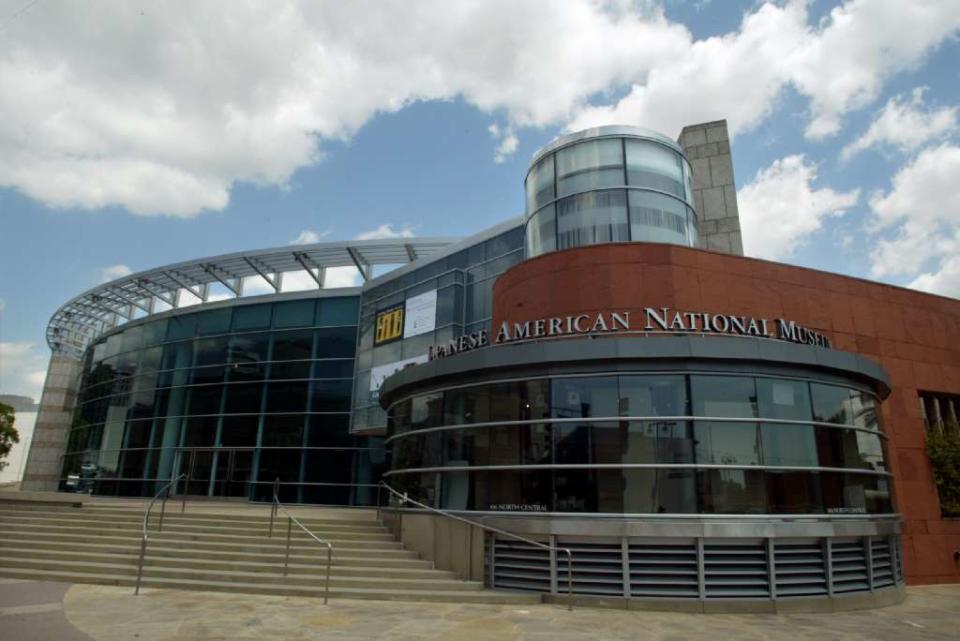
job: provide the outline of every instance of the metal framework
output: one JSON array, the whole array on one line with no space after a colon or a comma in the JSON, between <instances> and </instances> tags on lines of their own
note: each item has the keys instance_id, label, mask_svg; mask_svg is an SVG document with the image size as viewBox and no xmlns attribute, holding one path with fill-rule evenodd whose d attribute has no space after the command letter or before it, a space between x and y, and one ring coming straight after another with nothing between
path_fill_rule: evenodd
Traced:
<instances>
[{"instance_id":1,"label":"metal framework","mask_svg":"<svg viewBox=\"0 0 960 641\"><path fill-rule=\"evenodd\" d=\"M404 238L400 239L367 240L299 245L220 255L165 266L140 272L97 286L68 301L53 314L47 328L47 342L54 353L81 356L87 345L99 335L124 322L156 313L158 301L172 308L180 307L184 292L202 303L208 302L211 284L221 285L236 297L244 296L244 278L260 277L276 292L281 292L282 274L290 272L307 272L319 288L324 287L326 269L334 267L355 267L365 283L371 277L374 265L401 265L415 260L428 259L460 239L454 238Z\"/></svg>"}]
</instances>

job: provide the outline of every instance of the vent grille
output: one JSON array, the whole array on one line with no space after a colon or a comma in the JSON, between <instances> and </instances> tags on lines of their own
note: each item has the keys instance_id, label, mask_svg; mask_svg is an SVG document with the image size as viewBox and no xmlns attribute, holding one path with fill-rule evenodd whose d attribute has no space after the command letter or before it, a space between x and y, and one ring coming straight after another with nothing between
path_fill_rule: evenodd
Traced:
<instances>
[{"instance_id":1,"label":"vent grille","mask_svg":"<svg viewBox=\"0 0 960 641\"><path fill-rule=\"evenodd\" d=\"M894 567L894 562L892 550L892 539L880 538L871 540L871 549L873 573L874 587L879 588L891 586L895 584Z\"/></svg>"},{"instance_id":2,"label":"vent grille","mask_svg":"<svg viewBox=\"0 0 960 641\"><path fill-rule=\"evenodd\" d=\"M705 542L704 549L705 593L707 598L761 598L770 596L766 546L763 540L746 542L740 541L723 541Z\"/></svg>"},{"instance_id":3,"label":"vent grille","mask_svg":"<svg viewBox=\"0 0 960 641\"><path fill-rule=\"evenodd\" d=\"M494 535L491 539L494 560L493 587L516 590L531 590L541 592L550 592L550 551L517 540L498 537Z\"/></svg>"},{"instance_id":4,"label":"vent grille","mask_svg":"<svg viewBox=\"0 0 960 641\"><path fill-rule=\"evenodd\" d=\"M898 536L880 537L780 539L737 539L591 538L553 538L553 546L572 550L573 592L582 595L642 598L717 599L753 599L827 596L894 587L902 581L902 564ZM517 540L492 535L487 542L487 582L494 588L565 594L567 590L567 562L565 553L557 552L555 560L549 551Z\"/></svg>"},{"instance_id":5,"label":"vent grille","mask_svg":"<svg viewBox=\"0 0 960 641\"><path fill-rule=\"evenodd\" d=\"M810 539L806 540L774 541L774 572L777 597L806 596L824 595L828 594L823 544L820 539Z\"/></svg>"},{"instance_id":6,"label":"vent grille","mask_svg":"<svg viewBox=\"0 0 960 641\"><path fill-rule=\"evenodd\" d=\"M620 539L612 539L602 542L583 542L559 539L556 543L557 547L570 549L572 554L573 580L573 589L575 593L610 596L623 596L623 560ZM567 557L565 553L557 552L557 592L564 593L567 589Z\"/></svg>"},{"instance_id":7,"label":"vent grille","mask_svg":"<svg viewBox=\"0 0 960 641\"><path fill-rule=\"evenodd\" d=\"M857 591L869 590L869 579L867 569L864 539L836 539L831 540L831 559L833 579L833 590L835 594Z\"/></svg>"},{"instance_id":8,"label":"vent grille","mask_svg":"<svg viewBox=\"0 0 960 641\"><path fill-rule=\"evenodd\" d=\"M697 554L696 540L663 543L641 542L631 540L628 547L630 582L630 594L634 597L654 597L699 598Z\"/></svg>"}]
</instances>

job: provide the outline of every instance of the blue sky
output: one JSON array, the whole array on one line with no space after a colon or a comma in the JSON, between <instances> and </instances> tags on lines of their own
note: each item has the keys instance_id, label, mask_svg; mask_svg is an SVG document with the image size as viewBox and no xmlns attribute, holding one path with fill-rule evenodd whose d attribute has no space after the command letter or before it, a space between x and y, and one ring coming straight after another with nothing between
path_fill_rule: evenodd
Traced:
<instances>
[{"instance_id":1,"label":"blue sky","mask_svg":"<svg viewBox=\"0 0 960 641\"><path fill-rule=\"evenodd\" d=\"M635 124L676 136L683 125L726 117L734 135L732 146L747 254L960 297L960 3L955 2L648 2L516 2L250 3L212 4L131 2L52 3L0 0L0 300L0 392L39 395L49 351L44 342L45 322L61 303L108 277L217 253L289 244L299 238L334 240L369 235L457 236L473 233L523 211L522 183L528 159L537 148L568 131L599 124Z\"/></svg>"}]
</instances>

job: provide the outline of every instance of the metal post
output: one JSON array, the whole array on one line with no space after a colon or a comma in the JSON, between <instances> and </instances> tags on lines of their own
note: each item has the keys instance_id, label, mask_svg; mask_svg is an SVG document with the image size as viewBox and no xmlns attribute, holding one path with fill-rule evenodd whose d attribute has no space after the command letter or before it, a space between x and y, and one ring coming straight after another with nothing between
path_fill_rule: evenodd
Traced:
<instances>
[{"instance_id":1,"label":"metal post","mask_svg":"<svg viewBox=\"0 0 960 641\"><path fill-rule=\"evenodd\" d=\"M184 486L184 490L182 494L181 509L181 513L185 513L185 507L187 495L189 491L189 487L191 476L195 453L191 454L190 462L186 476Z\"/></svg>"},{"instance_id":2,"label":"metal post","mask_svg":"<svg viewBox=\"0 0 960 641\"><path fill-rule=\"evenodd\" d=\"M332 560L332 546L328 544L327 548L328 552L327 567L325 583L324 604L326 605L328 602L329 589Z\"/></svg>"},{"instance_id":3,"label":"metal post","mask_svg":"<svg viewBox=\"0 0 960 641\"><path fill-rule=\"evenodd\" d=\"M139 553L138 569L135 587L135 595L139 594L143 569L147 541L147 537L145 535L141 538L140 555Z\"/></svg>"},{"instance_id":4,"label":"metal post","mask_svg":"<svg viewBox=\"0 0 960 641\"><path fill-rule=\"evenodd\" d=\"M165 493L164 498L161 503L161 510L158 527L158 532L162 532L162 529L165 512L165 508L166 502L169 497L170 488L168 487Z\"/></svg>"},{"instance_id":5,"label":"metal post","mask_svg":"<svg viewBox=\"0 0 960 641\"><path fill-rule=\"evenodd\" d=\"M573 607L572 586L572 554L570 550L566 549L567 556L568 574L568 611L572 611Z\"/></svg>"},{"instance_id":6,"label":"metal post","mask_svg":"<svg viewBox=\"0 0 960 641\"><path fill-rule=\"evenodd\" d=\"M292 524L292 518L288 517L288 528L286 542L286 549L284 567L284 576L287 576L288 572L289 559L290 551L291 540Z\"/></svg>"},{"instance_id":7,"label":"metal post","mask_svg":"<svg viewBox=\"0 0 960 641\"><path fill-rule=\"evenodd\" d=\"M379 482L377 486L376 501L376 519L378 523L381 523L381 508L380 510L381 502L381 486Z\"/></svg>"}]
</instances>

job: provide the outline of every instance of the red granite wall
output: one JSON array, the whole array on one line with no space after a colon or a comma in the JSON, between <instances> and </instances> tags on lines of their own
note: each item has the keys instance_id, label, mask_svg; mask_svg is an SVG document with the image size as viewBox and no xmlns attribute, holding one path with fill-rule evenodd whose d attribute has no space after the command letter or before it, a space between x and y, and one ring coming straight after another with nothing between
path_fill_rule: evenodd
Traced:
<instances>
[{"instance_id":1,"label":"red granite wall","mask_svg":"<svg viewBox=\"0 0 960 641\"><path fill-rule=\"evenodd\" d=\"M518 321L591 312L630 311L642 319L644 307L669 307L683 311L697 311L789 319L826 334L837 349L863 354L881 363L891 377L892 393L882 406L883 426L889 438L890 466L895 476L896 505L904 518L904 564L909 583L960 582L960 567L952 555L960 549L960 519L943 519L924 446L925 440L917 390L960 394L960 301L844 276L755 259L667 245L630 243L593 246L551 253L525 261L500 276L494 286L493 334L503 320Z\"/></svg>"}]
</instances>

